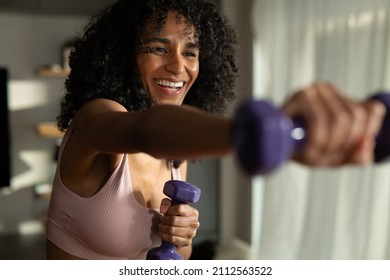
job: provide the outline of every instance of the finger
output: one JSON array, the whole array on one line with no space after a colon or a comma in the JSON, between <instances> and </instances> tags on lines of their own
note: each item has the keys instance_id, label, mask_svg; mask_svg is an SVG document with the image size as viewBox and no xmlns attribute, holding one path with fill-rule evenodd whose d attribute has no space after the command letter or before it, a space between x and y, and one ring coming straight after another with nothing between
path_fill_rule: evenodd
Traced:
<instances>
[{"instance_id":1,"label":"finger","mask_svg":"<svg viewBox=\"0 0 390 280\"><path fill-rule=\"evenodd\" d=\"M177 215L170 215L164 214L166 215L161 216L160 220L164 225L182 227L198 227L199 225L199 214L198 210L194 208L190 208L190 211L181 212L181 214Z\"/></svg>"},{"instance_id":2,"label":"finger","mask_svg":"<svg viewBox=\"0 0 390 280\"><path fill-rule=\"evenodd\" d=\"M373 153L375 145L373 138L367 137L363 137L357 144L355 147L348 156L345 161L345 163L362 165L367 164L373 162L374 157Z\"/></svg>"},{"instance_id":3,"label":"finger","mask_svg":"<svg viewBox=\"0 0 390 280\"><path fill-rule=\"evenodd\" d=\"M368 142L361 142L366 130L366 126L367 112L361 104L345 98L344 101L345 108L348 110L349 114L348 120L345 127L343 129L347 132L344 136L343 142L340 142L340 146L335 150L335 154L337 162L335 163L343 164L349 160L346 160L354 149L359 145L365 146Z\"/></svg>"},{"instance_id":4,"label":"finger","mask_svg":"<svg viewBox=\"0 0 390 280\"><path fill-rule=\"evenodd\" d=\"M160 235L161 239L175 245L175 246L179 248L181 247L190 246L192 243L193 238L197 235L196 234L191 238L185 238L180 236L176 236L163 233L160 233Z\"/></svg>"},{"instance_id":5,"label":"finger","mask_svg":"<svg viewBox=\"0 0 390 280\"><path fill-rule=\"evenodd\" d=\"M302 118L305 124L307 132L307 136L305 144L302 150L299 151L294 157L297 161L315 166L319 164L319 158L326 146L329 137L327 128L328 126L328 113L326 109L323 105L323 101L319 96L319 92L318 87L316 85L303 89L296 93L283 108L286 114L292 117L297 117Z\"/></svg>"},{"instance_id":6,"label":"finger","mask_svg":"<svg viewBox=\"0 0 390 280\"><path fill-rule=\"evenodd\" d=\"M370 100L363 103L363 105L366 109L368 113L368 121L366 130L365 134L368 136L375 137L377 136L380 130L386 114L386 107L380 102L376 100Z\"/></svg>"},{"instance_id":7,"label":"finger","mask_svg":"<svg viewBox=\"0 0 390 280\"><path fill-rule=\"evenodd\" d=\"M355 147L351 152L347 161L348 163L357 164L364 164L371 163L374 159L375 139L381 128L386 111L385 106L380 102L374 100L370 100L362 104L366 110L367 117L364 123L365 124L364 129L363 135L360 140Z\"/></svg>"},{"instance_id":8,"label":"finger","mask_svg":"<svg viewBox=\"0 0 390 280\"><path fill-rule=\"evenodd\" d=\"M189 204L178 204L174 205L171 205L165 214L167 216L190 216L194 214L195 213L199 214L198 213L197 209L193 207Z\"/></svg>"},{"instance_id":9,"label":"finger","mask_svg":"<svg viewBox=\"0 0 390 280\"><path fill-rule=\"evenodd\" d=\"M168 235L177 236L185 238L192 238L195 236L196 232L199 227L199 222L194 222L189 226L182 227L180 226L171 226L161 223L160 223L158 227L160 233L163 233Z\"/></svg>"},{"instance_id":10,"label":"finger","mask_svg":"<svg viewBox=\"0 0 390 280\"><path fill-rule=\"evenodd\" d=\"M172 202L171 201L171 200L167 198L163 198L165 199L162 199L160 206L160 213L164 214L168 211L170 207Z\"/></svg>"},{"instance_id":11,"label":"finger","mask_svg":"<svg viewBox=\"0 0 390 280\"><path fill-rule=\"evenodd\" d=\"M196 235L198 227L176 227L168 226L160 223L159 228L159 232L162 239L178 246L187 246L191 244L192 240Z\"/></svg>"},{"instance_id":12,"label":"finger","mask_svg":"<svg viewBox=\"0 0 390 280\"><path fill-rule=\"evenodd\" d=\"M348 118L349 120L348 112L345 105L340 97L337 89L327 84L317 84L318 92L318 97L321 101L321 105L326 113L327 123L323 122L325 126L319 129L325 130L324 134L327 138L322 141L323 145L322 150L319 151L320 155L318 159L322 165L330 165L334 159L335 154L340 151L340 146L344 146L345 140L349 132L348 129Z\"/></svg>"},{"instance_id":13,"label":"finger","mask_svg":"<svg viewBox=\"0 0 390 280\"><path fill-rule=\"evenodd\" d=\"M322 96L325 106L328 107L330 120L329 125L329 141L327 147L324 151L323 162L325 165L332 166L339 165L345 162L345 158L350 154L351 150L355 148L357 144L361 140L365 130L366 111L362 104L352 100L347 97L341 95L339 90L334 86L329 84L322 88Z\"/></svg>"}]
</instances>

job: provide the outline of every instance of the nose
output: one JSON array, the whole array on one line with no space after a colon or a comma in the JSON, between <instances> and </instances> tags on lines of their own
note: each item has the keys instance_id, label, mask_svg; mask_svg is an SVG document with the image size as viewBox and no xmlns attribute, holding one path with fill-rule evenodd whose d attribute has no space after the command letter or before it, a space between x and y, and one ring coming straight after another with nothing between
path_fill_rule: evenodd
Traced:
<instances>
[{"instance_id":1,"label":"nose","mask_svg":"<svg viewBox=\"0 0 390 280\"><path fill-rule=\"evenodd\" d=\"M165 66L165 70L176 75L182 74L185 71L184 60L180 53L172 53L169 57L167 62Z\"/></svg>"}]
</instances>

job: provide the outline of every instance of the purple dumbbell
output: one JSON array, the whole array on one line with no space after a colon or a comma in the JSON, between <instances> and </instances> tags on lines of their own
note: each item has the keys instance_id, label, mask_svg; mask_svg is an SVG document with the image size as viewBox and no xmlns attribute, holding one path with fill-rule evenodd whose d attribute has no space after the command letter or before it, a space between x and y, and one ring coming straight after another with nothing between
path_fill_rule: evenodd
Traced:
<instances>
[{"instance_id":1,"label":"purple dumbbell","mask_svg":"<svg viewBox=\"0 0 390 280\"><path fill-rule=\"evenodd\" d=\"M241 105L236 112L233 120L232 131L232 139L236 152L237 159L243 170L250 175L261 175L269 173L278 167L292 156L293 152L298 150L304 145L305 135L305 129L303 121L299 119L291 119L282 112L274 107L269 101L265 100L253 101L255 100L248 100ZM380 92L370 97L383 103L387 110L380 132L376 139L376 145L374 157L376 162L381 162L387 159L390 155L390 93Z\"/></svg>"},{"instance_id":2,"label":"purple dumbbell","mask_svg":"<svg viewBox=\"0 0 390 280\"><path fill-rule=\"evenodd\" d=\"M188 183L182 181L176 180L170 180L165 183L163 191L165 195L166 195L172 199L172 205L180 204L195 203L199 200L201 194L201 190L197 187ZM181 260L184 258L176 252L176 247L175 245L165 241L162 241L161 246L150 249L147 254L146 259L149 260Z\"/></svg>"}]
</instances>

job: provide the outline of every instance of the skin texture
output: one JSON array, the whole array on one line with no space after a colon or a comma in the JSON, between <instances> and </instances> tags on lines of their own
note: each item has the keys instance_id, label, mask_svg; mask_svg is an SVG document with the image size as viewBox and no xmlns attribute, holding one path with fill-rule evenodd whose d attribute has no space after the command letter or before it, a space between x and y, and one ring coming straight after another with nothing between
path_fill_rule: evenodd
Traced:
<instances>
[{"instance_id":1,"label":"skin texture","mask_svg":"<svg viewBox=\"0 0 390 280\"><path fill-rule=\"evenodd\" d=\"M159 105L165 104L178 105L182 104L186 95L198 76L199 70L199 48L198 43L195 37L195 31L193 27L187 28L183 20L177 21L174 13L169 13L166 26L161 33L156 36L152 30L147 30L143 39L144 44L143 48L139 52L136 60L139 73L141 77L141 83L149 94L154 104ZM171 83L175 83L175 87L167 86ZM177 24L177 22L183 22L183 24Z\"/></svg>"}]
</instances>

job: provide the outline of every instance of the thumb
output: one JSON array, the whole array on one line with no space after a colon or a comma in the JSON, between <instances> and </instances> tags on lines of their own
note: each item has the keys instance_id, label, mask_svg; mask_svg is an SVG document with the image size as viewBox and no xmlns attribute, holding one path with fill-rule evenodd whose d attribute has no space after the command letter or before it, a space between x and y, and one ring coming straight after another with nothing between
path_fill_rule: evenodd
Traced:
<instances>
[{"instance_id":1,"label":"thumb","mask_svg":"<svg viewBox=\"0 0 390 280\"><path fill-rule=\"evenodd\" d=\"M171 200L167 198L163 198L165 199L162 199L160 207L160 213L165 214L168 210L171 205Z\"/></svg>"},{"instance_id":2,"label":"thumb","mask_svg":"<svg viewBox=\"0 0 390 280\"><path fill-rule=\"evenodd\" d=\"M351 154L347 158L346 162L348 163L357 164L365 164L372 163L374 159L374 153L375 143L374 139L368 137L364 137L355 147Z\"/></svg>"}]
</instances>

